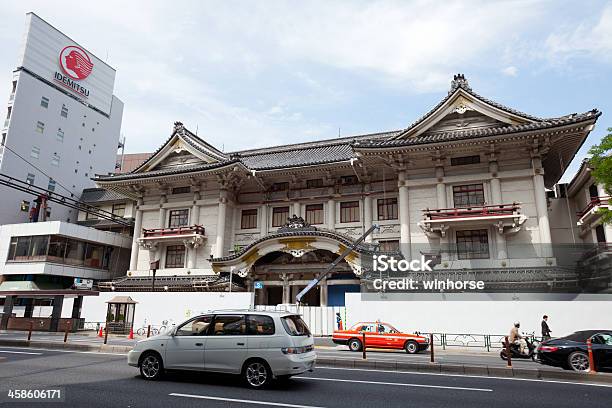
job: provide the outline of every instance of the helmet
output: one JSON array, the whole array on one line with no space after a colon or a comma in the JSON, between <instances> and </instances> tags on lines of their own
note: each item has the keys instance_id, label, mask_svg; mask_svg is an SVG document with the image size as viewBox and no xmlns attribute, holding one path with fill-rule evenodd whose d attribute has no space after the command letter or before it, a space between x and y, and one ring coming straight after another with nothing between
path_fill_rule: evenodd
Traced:
<instances>
[{"instance_id":1,"label":"helmet","mask_svg":"<svg viewBox=\"0 0 612 408\"><path fill-rule=\"evenodd\" d=\"M518 328L520 327L520 321L519 323L518 321L514 323L514 326Z\"/></svg>"}]
</instances>

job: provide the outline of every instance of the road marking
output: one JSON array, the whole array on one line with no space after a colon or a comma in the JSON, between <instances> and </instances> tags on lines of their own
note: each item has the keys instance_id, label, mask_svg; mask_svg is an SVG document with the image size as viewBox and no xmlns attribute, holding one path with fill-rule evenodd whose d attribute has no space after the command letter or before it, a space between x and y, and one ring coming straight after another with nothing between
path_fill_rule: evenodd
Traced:
<instances>
[{"instance_id":1,"label":"road marking","mask_svg":"<svg viewBox=\"0 0 612 408\"><path fill-rule=\"evenodd\" d=\"M4 350L0 350L0 353L20 354L35 355L41 355L44 353L32 352L14 351Z\"/></svg>"},{"instance_id":2,"label":"road marking","mask_svg":"<svg viewBox=\"0 0 612 408\"><path fill-rule=\"evenodd\" d=\"M65 350L55 349L35 348L31 348L29 347L26 349L45 351L63 353L89 354L102 355L128 356L127 355L127 353L113 353L107 352L87 351ZM4 348L12 348L21 349L16 347L2 346ZM37 353L40 354L44 354L42 353Z\"/></svg>"},{"instance_id":3,"label":"road marking","mask_svg":"<svg viewBox=\"0 0 612 408\"><path fill-rule=\"evenodd\" d=\"M468 391L489 392L493 392L493 389L480 388L460 387L453 386L431 385L424 384L402 383L390 382L370 381L360 380L338 379L332 378L310 377L303 377L299 376L293 378L300 379L319 381L345 382L350 383L358 383L380 385L386 385L399 386L421 388L431 388L440 389L457 390Z\"/></svg>"},{"instance_id":4,"label":"road marking","mask_svg":"<svg viewBox=\"0 0 612 408\"><path fill-rule=\"evenodd\" d=\"M170 396L201 399L240 403L249 404L262 405L275 406L295 408L323 408L316 406L300 405L284 403L262 401L238 399L219 397L199 395L189 394L174 393L170 393L169 396Z\"/></svg>"},{"instance_id":5,"label":"road marking","mask_svg":"<svg viewBox=\"0 0 612 408\"><path fill-rule=\"evenodd\" d=\"M370 369L348 368L316 366L316 370L338 370L374 372L389 373L414 375L437 376L487 379L520 381L538 382L564 384L573 385L593 386L598 387L612 388L612 384L604 384L585 382L575 382L559 380L534 379L511 377L484 376L478 375L471 375L436 373L431 373L411 371L398 371L392 370Z\"/></svg>"}]
</instances>

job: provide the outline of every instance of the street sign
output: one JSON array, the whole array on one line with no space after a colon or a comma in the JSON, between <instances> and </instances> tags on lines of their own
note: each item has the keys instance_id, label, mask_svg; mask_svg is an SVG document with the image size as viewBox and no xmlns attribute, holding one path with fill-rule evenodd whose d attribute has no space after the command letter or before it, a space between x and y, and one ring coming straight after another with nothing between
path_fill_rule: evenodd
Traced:
<instances>
[{"instance_id":1,"label":"street sign","mask_svg":"<svg viewBox=\"0 0 612 408\"><path fill-rule=\"evenodd\" d=\"M264 282L260 281L255 281L254 284L254 289L263 289L264 287Z\"/></svg>"},{"instance_id":2,"label":"street sign","mask_svg":"<svg viewBox=\"0 0 612 408\"><path fill-rule=\"evenodd\" d=\"M74 283L73 285L75 289L91 289L93 286L93 281L92 279L74 278Z\"/></svg>"}]
</instances>

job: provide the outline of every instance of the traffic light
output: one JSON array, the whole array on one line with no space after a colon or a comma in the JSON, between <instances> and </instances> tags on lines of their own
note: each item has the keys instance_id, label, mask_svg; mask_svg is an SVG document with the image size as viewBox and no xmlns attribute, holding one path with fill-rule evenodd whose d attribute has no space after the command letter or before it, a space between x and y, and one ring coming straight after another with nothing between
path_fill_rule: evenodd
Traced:
<instances>
[{"instance_id":1,"label":"traffic light","mask_svg":"<svg viewBox=\"0 0 612 408\"><path fill-rule=\"evenodd\" d=\"M20 205L20 211L23 212L28 212L29 210L29 201L23 199Z\"/></svg>"}]
</instances>

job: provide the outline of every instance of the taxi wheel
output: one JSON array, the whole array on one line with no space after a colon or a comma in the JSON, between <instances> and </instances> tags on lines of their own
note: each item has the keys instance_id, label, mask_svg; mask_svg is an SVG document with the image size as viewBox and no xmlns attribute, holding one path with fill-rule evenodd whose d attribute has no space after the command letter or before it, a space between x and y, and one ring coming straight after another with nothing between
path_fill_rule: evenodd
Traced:
<instances>
[{"instance_id":1,"label":"taxi wheel","mask_svg":"<svg viewBox=\"0 0 612 408\"><path fill-rule=\"evenodd\" d=\"M407 353L410 354L415 354L419 351L419 347L417 342L413 341L407 341L405 344L404 348Z\"/></svg>"},{"instance_id":2,"label":"taxi wheel","mask_svg":"<svg viewBox=\"0 0 612 408\"><path fill-rule=\"evenodd\" d=\"M362 349L362 344L360 340L356 339L352 339L348 341L348 346L350 350L350 351L357 352L361 351Z\"/></svg>"}]
</instances>

